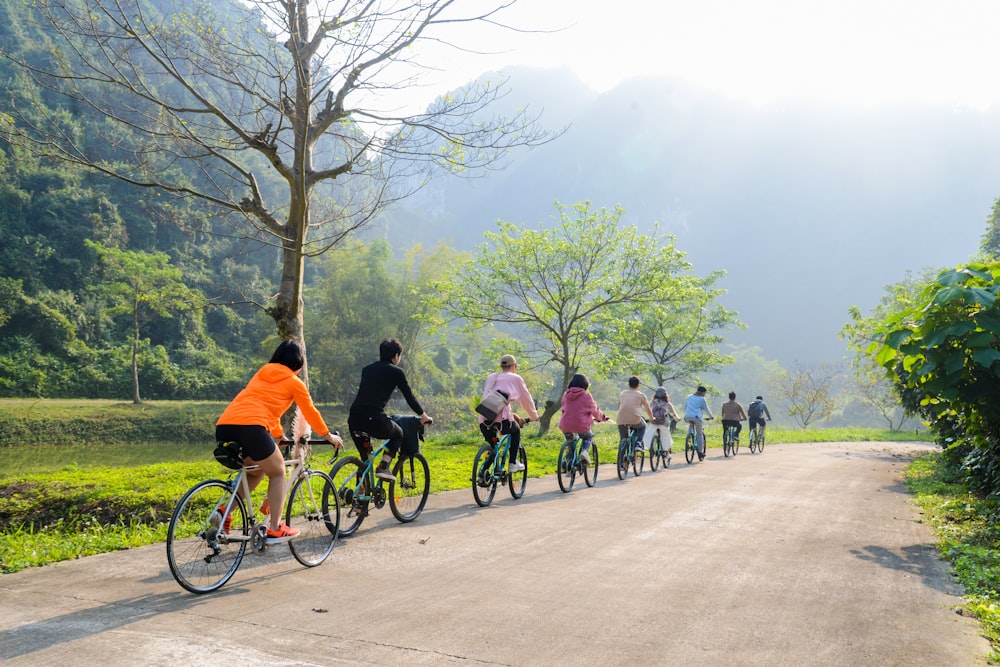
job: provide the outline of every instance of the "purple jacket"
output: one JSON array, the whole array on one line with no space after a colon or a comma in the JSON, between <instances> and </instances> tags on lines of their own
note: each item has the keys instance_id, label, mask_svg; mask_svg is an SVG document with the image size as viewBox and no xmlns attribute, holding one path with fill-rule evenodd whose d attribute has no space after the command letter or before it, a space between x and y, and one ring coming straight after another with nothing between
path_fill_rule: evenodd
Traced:
<instances>
[{"instance_id":1,"label":"purple jacket","mask_svg":"<svg viewBox=\"0 0 1000 667\"><path fill-rule=\"evenodd\" d=\"M561 401L562 409L562 415L559 422L558 427L563 433L584 433L589 431L594 421L605 421L606 417L588 391L579 387L570 387L564 394Z\"/></svg>"}]
</instances>

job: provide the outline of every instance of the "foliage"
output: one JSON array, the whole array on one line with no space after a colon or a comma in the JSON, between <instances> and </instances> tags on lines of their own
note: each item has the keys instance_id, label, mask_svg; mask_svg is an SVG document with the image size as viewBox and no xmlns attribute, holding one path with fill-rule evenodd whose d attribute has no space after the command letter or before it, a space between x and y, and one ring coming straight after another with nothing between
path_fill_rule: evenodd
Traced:
<instances>
[{"instance_id":1,"label":"foliage","mask_svg":"<svg viewBox=\"0 0 1000 667\"><path fill-rule=\"evenodd\" d=\"M447 314L473 328L494 324L513 325L528 332L528 354L541 364L555 362L563 373L557 389L565 388L573 374L583 367L608 370L623 358L623 342L615 336L628 329L634 312L669 298L679 276L690 268L671 238L641 235L635 228L620 225L623 209L592 211L588 201L568 206L557 204L558 223L550 229L525 229L500 220L497 232L486 232L486 241L469 260L455 265L446 280L437 284L437 305ZM550 408L542 417L543 431L554 410Z\"/></svg>"},{"instance_id":2,"label":"foliage","mask_svg":"<svg viewBox=\"0 0 1000 667\"><path fill-rule=\"evenodd\" d=\"M788 413L803 430L829 417L835 408L834 387L837 371L833 365L824 363L816 366L797 365L792 371L783 371L776 379L771 389L772 394L781 394L786 402Z\"/></svg>"},{"instance_id":3,"label":"foliage","mask_svg":"<svg viewBox=\"0 0 1000 667\"><path fill-rule=\"evenodd\" d=\"M1000 510L995 499L982 497L972 493L964 482L962 471L950 464L947 458L939 454L921 458L914 462L906 472L907 485L939 541L939 546L944 557L950 563L965 592L966 609L978 619L993 648L992 663L1000 662Z\"/></svg>"},{"instance_id":4,"label":"foliage","mask_svg":"<svg viewBox=\"0 0 1000 667\"><path fill-rule=\"evenodd\" d=\"M54 159L164 195L165 199L196 200L235 229L235 236L270 245L280 250L281 277L269 311L280 338L303 339L303 266L306 258L323 253L369 222L381 209L419 189L434 169L458 172L488 167L504 159L511 148L545 142L549 137L524 110L507 117L483 118L482 114L503 91L496 81L470 85L459 94L442 97L422 113L403 115L385 91L414 85L419 79L414 47L427 40L446 45L450 29L479 22L495 23L505 5L459 14L451 0L400 3L359 0L327 4L295 0L203 3L199 0L152 0L130 3L36 0L31 15L44 26L54 57L28 59L28 54L0 51L40 93L13 106L6 134L13 144L43 159ZM84 135L64 109L86 109L87 130Z\"/></svg>"}]
</instances>

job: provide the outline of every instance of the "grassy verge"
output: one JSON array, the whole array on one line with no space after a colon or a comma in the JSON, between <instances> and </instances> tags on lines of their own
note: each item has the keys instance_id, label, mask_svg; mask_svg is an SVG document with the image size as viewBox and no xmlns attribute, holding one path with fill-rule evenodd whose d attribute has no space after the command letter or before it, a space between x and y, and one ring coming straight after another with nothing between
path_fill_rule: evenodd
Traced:
<instances>
[{"instance_id":1,"label":"grassy verge","mask_svg":"<svg viewBox=\"0 0 1000 667\"><path fill-rule=\"evenodd\" d=\"M980 498L970 493L959 477L944 464L940 454L919 458L906 472L907 485L939 541L939 547L943 556L952 566L954 572L964 589L967 603L963 611L973 614L980 622L984 634L991 642L993 650L990 660L992 664L1000 664L1000 559L1000 507L995 500Z\"/></svg>"},{"instance_id":2,"label":"grassy verge","mask_svg":"<svg viewBox=\"0 0 1000 667\"><path fill-rule=\"evenodd\" d=\"M199 480L225 477L227 473L211 456L210 434L195 443L187 441L162 442L154 437L132 442L104 441L79 441L58 431L60 438L38 438L3 447L4 465L0 480L0 574L29 567L162 541L172 508L184 492ZM482 442L476 430L443 432L434 427L422 449L431 465L432 492L468 488L473 459ZM65 402L39 407L37 401L20 403L0 402L0 420L7 409L54 425L66 420L138 419L138 409L128 404ZM856 429L802 431L771 426L768 431L769 444L810 441L915 440L915 435ZM531 478L553 474L562 438L557 431L539 439L530 425L525 436ZM183 404L174 406L145 406L141 413L156 430L183 414L182 426L196 419L207 422L216 405ZM612 462L617 435L615 426L601 424L594 429L604 464ZM321 469L329 469L330 449L317 447L312 465ZM720 429L714 423L708 430L710 448L718 446ZM682 431L675 436L675 451L679 450ZM130 427L119 427L118 433L127 433Z\"/></svg>"}]
</instances>

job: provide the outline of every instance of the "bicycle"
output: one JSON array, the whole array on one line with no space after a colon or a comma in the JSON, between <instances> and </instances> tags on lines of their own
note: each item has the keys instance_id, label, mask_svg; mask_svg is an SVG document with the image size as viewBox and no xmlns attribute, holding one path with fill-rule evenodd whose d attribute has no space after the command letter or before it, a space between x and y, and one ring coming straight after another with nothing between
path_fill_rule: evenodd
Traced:
<instances>
[{"instance_id":1,"label":"bicycle","mask_svg":"<svg viewBox=\"0 0 1000 667\"><path fill-rule=\"evenodd\" d=\"M735 426L730 425L725 428L723 434L723 444L724 456L727 457L731 455L735 457L738 452L739 446L739 440L737 434L737 430Z\"/></svg>"},{"instance_id":2,"label":"bicycle","mask_svg":"<svg viewBox=\"0 0 1000 667\"><path fill-rule=\"evenodd\" d=\"M685 441L685 457L688 464L692 464L696 453L697 453L700 461L704 459L705 455L705 449L707 445L704 429L702 430L703 440L701 449L696 445L697 433L693 422L688 421L688 430Z\"/></svg>"},{"instance_id":3,"label":"bicycle","mask_svg":"<svg viewBox=\"0 0 1000 667\"><path fill-rule=\"evenodd\" d=\"M519 447L518 458L523 467L520 472L509 473L507 463L510 445L510 434L508 433L498 440L494 437L493 445L483 444L476 454L473 465L472 489L475 502L481 507L485 507L492 503L498 484L507 484L513 499L522 498L526 484L528 463L525 448Z\"/></svg>"},{"instance_id":4,"label":"bicycle","mask_svg":"<svg viewBox=\"0 0 1000 667\"><path fill-rule=\"evenodd\" d=\"M645 457L643 449L637 446L637 441L638 431L630 427L629 431L629 435L620 442L617 459L617 471L619 479L623 481L626 477L630 464L635 476L640 476L643 470Z\"/></svg>"},{"instance_id":5,"label":"bicycle","mask_svg":"<svg viewBox=\"0 0 1000 667\"><path fill-rule=\"evenodd\" d=\"M429 467L426 459L419 450L419 441L424 440L424 429L418 417L394 415L390 417L404 428L404 442L409 439L416 439L415 450L406 451L413 444L401 446L398 459L392 470L395 479L387 481L375 476L375 469L383 454L387 451L388 439L372 451L365 462L355 455L342 459L331 469L330 474L341 505L347 513L339 530L339 536L344 537L354 534L368 515L371 503L379 510L388 502L392 514L400 523L409 523L416 519L422 511L429 495ZM370 443L370 437L362 432L365 447Z\"/></svg>"},{"instance_id":6,"label":"bicycle","mask_svg":"<svg viewBox=\"0 0 1000 667\"><path fill-rule=\"evenodd\" d=\"M247 478L247 471L257 469L257 465L244 466L242 452L238 443L220 443L216 450L216 460L234 471L227 480L212 479L198 483L186 492L173 511L167 530L166 549L170 573L183 588L193 593L206 593L219 589L235 574L249 545L253 553L263 554L268 548L267 533L269 509L260 508L264 515L258 522ZM291 467L285 507L285 524L300 531L299 536L287 543L295 560L307 567L316 567L331 554L339 530L340 508L333 481L325 472L309 467L313 445L328 444L325 439L311 440L302 437L299 441L280 441L286 467ZM335 451L331 463L340 453Z\"/></svg>"},{"instance_id":7,"label":"bicycle","mask_svg":"<svg viewBox=\"0 0 1000 667\"><path fill-rule=\"evenodd\" d=\"M669 468L671 461L671 451L663 447L659 430L656 429L650 442L649 451L649 462L651 471L656 471L661 461L665 470Z\"/></svg>"},{"instance_id":8,"label":"bicycle","mask_svg":"<svg viewBox=\"0 0 1000 667\"><path fill-rule=\"evenodd\" d=\"M750 432L750 438L749 445L751 453L763 453L765 440L765 429L758 425L756 423Z\"/></svg>"},{"instance_id":9,"label":"bicycle","mask_svg":"<svg viewBox=\"0 0 1000 667\"><path fill-rule=\"evenodd\" d=\"M562 446L559 453L557 467L557 474L559 486L564 493L568 493L572 490L577 474L582 474L588 487L592 487L596 484L599 464L599 458L597 444L591 439L591 445L588 453L590 461L589 465L582 459L579 445L582 441L582 437L577 433L572 440L567 439Z\"/></svg>"}]
</instances>

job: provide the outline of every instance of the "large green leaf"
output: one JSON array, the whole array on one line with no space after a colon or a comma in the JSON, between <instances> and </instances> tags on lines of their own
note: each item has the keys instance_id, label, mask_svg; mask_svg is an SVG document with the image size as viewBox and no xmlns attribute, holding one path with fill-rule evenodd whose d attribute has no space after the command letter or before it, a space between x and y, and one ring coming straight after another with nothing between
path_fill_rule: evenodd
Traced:
<instances>
[{"instance_id":1,"label":"large green leaf","mask_svg":"<svg viewBox=\"0 0 1000 667\"><path fill-rule=\"evenodd\" d=\"M990 368L1000 357L1000 351L990 348L978 350L972 354L973 361L984 368Z\"/></svg>"}]
</instances>

